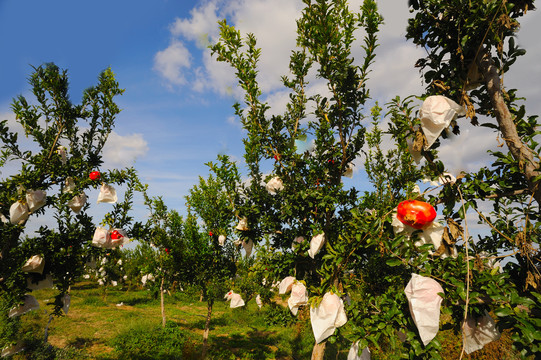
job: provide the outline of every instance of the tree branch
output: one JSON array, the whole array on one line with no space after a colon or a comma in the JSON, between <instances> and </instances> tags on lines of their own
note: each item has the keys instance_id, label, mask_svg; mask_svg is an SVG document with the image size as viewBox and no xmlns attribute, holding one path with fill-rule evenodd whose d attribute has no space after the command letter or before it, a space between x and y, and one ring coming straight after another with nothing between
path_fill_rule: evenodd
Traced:
<instances>
[{"instance_id":1,"label":"tree branch","mask_svg":"<svg viewBox=\"0 0 541 360\"><path fill-rule=\"evenodd\" d=\"M539 174L539 162L535 160L533 151L525 144L521 140L512 116L506 103L505 103L501 87L500 77L497 69L487 48L483 48L480 52L480 56L477 58L478 66L484 77L489 95L493 106L498 124L508 148L512 155L518 163L526 178L530 190L538 204L541 205L541 190L540 181L534 181Z\"/></svg>"}]
</instances>

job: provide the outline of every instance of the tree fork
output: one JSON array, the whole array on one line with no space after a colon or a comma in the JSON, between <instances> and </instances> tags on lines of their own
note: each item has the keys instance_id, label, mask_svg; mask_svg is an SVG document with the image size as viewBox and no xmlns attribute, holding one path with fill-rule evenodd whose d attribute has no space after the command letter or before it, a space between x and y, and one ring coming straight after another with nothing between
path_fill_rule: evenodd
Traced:
<instances>
[{"instance_id":1,"label":"tree fork","mask_svg":"<svg viewBox=\"0 0 541 360\"><path fill-rule=\"evenodd\" d=\"M541 190L540 181L535 179L539 174L539 162L535 160L534 155L530 148L523 143L517 131L516 125L503 96L501 85L501 80L497 69L487 48L482 48L477 59L478 66L484 77L489 95L493 106L498 124L508 148L512 155L517 161L527 180L529 189L537 203L541 206Z\"/></svg>"}]
</instances>

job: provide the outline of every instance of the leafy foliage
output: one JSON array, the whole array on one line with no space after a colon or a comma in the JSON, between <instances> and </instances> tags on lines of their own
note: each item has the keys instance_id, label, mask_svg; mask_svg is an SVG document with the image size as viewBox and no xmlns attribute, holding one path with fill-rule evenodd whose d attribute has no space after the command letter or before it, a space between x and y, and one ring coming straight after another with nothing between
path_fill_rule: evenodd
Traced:
<instances>
[{"instance_id":1,"label":"leafy foliage","mask_svg":"<svg viewBox=\"0 0 541 360\"><path fill-rule=\"evenodd\" d=\"M52 305L52 314L61 315L62 301L70 286L83 272L85 262L96 252L89 249L95 226L92 218L87 212L89 204L85 204L79 212L72 212L68 206L71 199L89 189L96 188L101 184L89 178L88 174L99 169L102 162L101 153L119 110L113 99L125 91L119 88L112 71L108 68L100 74L97 85L84 90L81 104L76 105L71 102L68 92L68 80L67 71L59 69L55 64L46 64L35 69L29 80L33 101L21 95L13 100L12 108L17 123L22 129L22 133L5 120L0 123L0 137L2 141L0 159L5 176L0 182L0 213L3 219L0 240L0 295L3 306L1 332L7 334L0 339L0 348L17 338L17 319L7 319L7 310L19 304L27 290L27 281L35 283L51 275L58 292ZM29 213L29 220L23 219L17 221L10 212L13 203L24 208L28 205L28 194L34 190L46 191L45 204ZM132 222L127 212L131 205L131 189L127 189L125 203L116 206L106 218L105 223L111 226L127 226ZM131 183L137 177L133 169L121 170L112 170L101 175L102 181L109 184ZM40 255L45 261L43 274L23 273L21 268L32 255ZM47 212L56 222L56 228L43 226L32 232L26 225ZM25 139L18 139L24 133Z\"/></svg>"}]
</instances>

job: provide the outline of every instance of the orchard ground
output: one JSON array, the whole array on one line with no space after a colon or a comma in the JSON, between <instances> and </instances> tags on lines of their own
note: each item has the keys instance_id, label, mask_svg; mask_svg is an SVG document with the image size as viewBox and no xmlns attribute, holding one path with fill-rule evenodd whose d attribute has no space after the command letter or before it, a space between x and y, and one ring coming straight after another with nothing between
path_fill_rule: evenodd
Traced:
<instances>
[{"instance_id":1,"label":"orchard ground","mask_svg":"<svg viewBox=\"0 0 541 360\"><path fill-rule=\"evenodd\" d=\"M162 329L159 296L155 298L150 291L137 288L110 288L106 290L92 282L80 282L71 288L71 306L67 316L53 319L49 326L48 337L51 347L15 355L13 359L99 359L103 360L124 359L201 359L202 336L205 325L206 302L200 302L199 293L194 289L187 288L183 291L173 291L165 296L167 323ZM265 304L260 311L253 298L242 308L231 309L226 301L216 303L212 320L209 341L208 359L309 359L314 341L307 307L303 307L296 318L291 315L287 306L287 295L274 297L275 305ZM31 347L43 347L41 340L49 318L46 312L54 294L53 290L47 289L34 292L41 306L39 310L23 315L24 333ZM511 340L505 332L501 339L488 345L465 359L515 359L520 357L511 350ZM451 330L441 330L436 338L443 344L443 359L458 359L461 347L460 337ZM393 352L383 343L380 350L371 345L372 359L395 359L400 357L399 353ZM339 348L336 343L328 343L325 359L346 359L349 348Z\"/></svg>"}]
</instances>

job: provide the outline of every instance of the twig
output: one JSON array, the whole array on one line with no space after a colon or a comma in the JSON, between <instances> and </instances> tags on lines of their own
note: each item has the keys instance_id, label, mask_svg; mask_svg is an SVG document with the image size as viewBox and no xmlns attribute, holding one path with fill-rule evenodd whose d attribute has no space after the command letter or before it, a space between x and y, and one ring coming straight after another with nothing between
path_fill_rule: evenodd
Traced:
<instances>
[{"instance_id":1,"label":"twig","mask_svg":"<svg viewBox=\"0 0 541 360\"><path fill-rule=\"evenodd\" d=\"M464 241L466 257L466 267L467 271L466 278L466 295L464 313L464 318L462 326L462 337L463 341L461 353L459 360L462 360L465 352L465 345L466 341L465 336L465 331L464 331L467 319L468 311L469 300L470 278L470 264L468 244L469 240L469 234L467 220L466 211L463 197L459 186L456 187L460 196L464 217Z\"/></svg>"}]
</instances>

